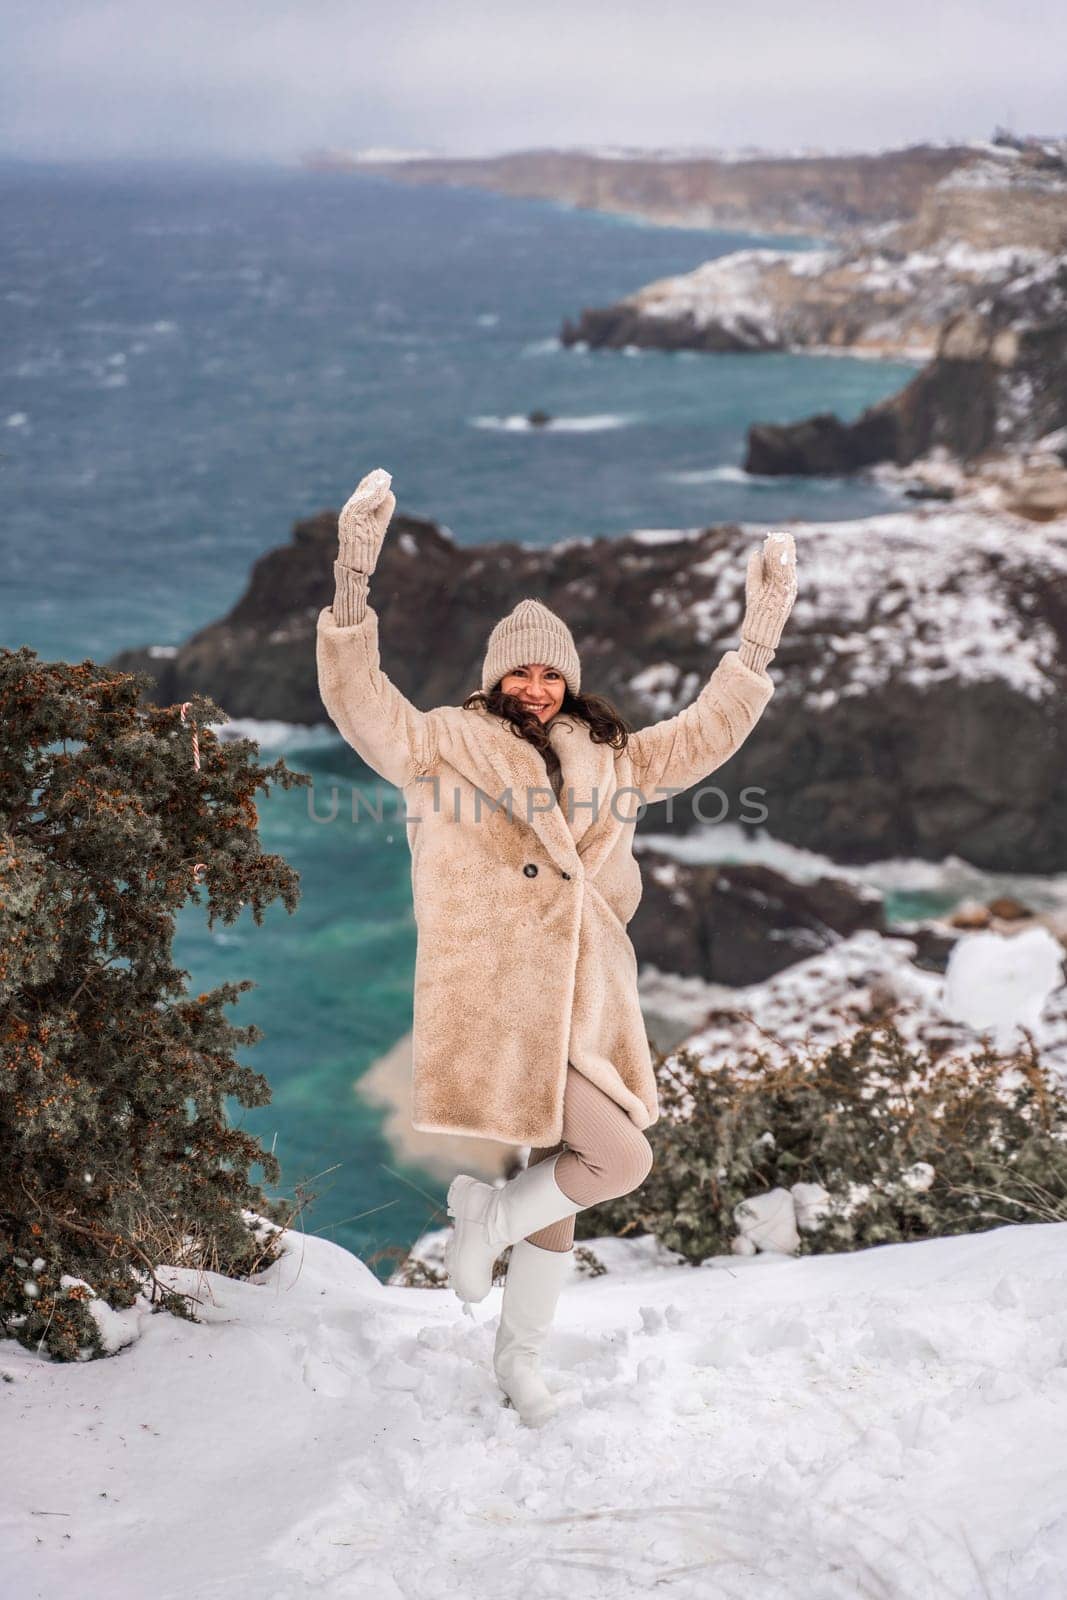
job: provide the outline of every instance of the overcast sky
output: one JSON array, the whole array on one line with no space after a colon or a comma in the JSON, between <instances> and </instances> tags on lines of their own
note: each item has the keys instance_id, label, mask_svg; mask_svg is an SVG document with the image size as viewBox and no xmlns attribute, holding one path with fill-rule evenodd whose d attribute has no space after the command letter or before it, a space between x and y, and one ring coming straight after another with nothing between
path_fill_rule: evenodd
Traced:
<instances>
[{"instance_id":1,"label":"overcast sky","mask_svg":"<svg viewBox=\"0 0 1067 1600\"><path fill-rule=\"evenodd\" d=\"M739 0L530 0L521 6L508 0L289 0L0 0L0 152L31 157L201 155L290 159L311 147L402 147L471 154L552 144L680 145L725 148L870 150L930 139L987 138L999 122L1026 133L1067 133L1067 5L1053 0L878 0L759 0L747 9Z\"/></svg>"}]
</instances>

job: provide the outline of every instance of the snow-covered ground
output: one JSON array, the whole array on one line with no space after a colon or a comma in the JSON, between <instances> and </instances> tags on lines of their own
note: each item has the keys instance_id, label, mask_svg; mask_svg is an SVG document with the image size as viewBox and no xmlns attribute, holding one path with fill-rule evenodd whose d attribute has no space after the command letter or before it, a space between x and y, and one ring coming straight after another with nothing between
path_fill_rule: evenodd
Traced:
<instances>
[{"instance_id":1,"label":"snow-covered ground","mask_svg":"<svg viewBox=\"0 0 1067 1600\"><path fill-rule=\"evenodd\" d=\"M286 1254L254 1284L207 1277L200 1326L133 1309L122 1317L136 1340L112 1359L68 1366L42 1361L11 1343L0 1344L6 1478L0 1521L2 1594L27 1600L168 1600L437 1597L621 1596L641 1592L751 1600L1062 1600L1067 1559L1067 1223L819 1257L715 1259L694 1270L644 1240L592 1242L606 1273L576 1273L564 1290L546 1361L551 1381L578 1384L576 1404L539 1431L522 1427L497 1390L489 1364L501 1289L466 1318L450 1291L382 1286L354 1255L325 1240L288 1235Z\"/></svg>"}]
</instances>

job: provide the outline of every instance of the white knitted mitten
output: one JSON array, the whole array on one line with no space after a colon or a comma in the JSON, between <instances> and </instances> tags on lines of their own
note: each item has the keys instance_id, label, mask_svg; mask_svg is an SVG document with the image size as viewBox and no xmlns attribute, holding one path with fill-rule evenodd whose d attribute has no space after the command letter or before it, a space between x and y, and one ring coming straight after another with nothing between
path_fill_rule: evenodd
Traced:
<instances>
[{"instance_id":1,"label":"white knitted mitten","mask_svg":"<svg viewBox=\"0 0 1067 1600\"><path fill-rule=\"evenodd\" d=\"M332 608L334 618L339 626L346 626L364 619L369 575L374 571L383 541L397 502L391 491L391 476L385 469L377 468L366 474L343 507L338 520L339 551L334 564L335 596Z\"/></svg>"},{"instance_id":2,"label":"white knitted mitten","mask_svg":"<svg viewBox=\"0 0 1067 1600\"><path fill-rule=\"evenodd\" d=\"M738 653L745 664L758 671L764 670L776 649L797 594L796 553L793 537L788 531L780 530L767 534L762 548L753 550L747 563L745 593L746 608L741 628L742 643Z\"/></svg>"}]
</instances>

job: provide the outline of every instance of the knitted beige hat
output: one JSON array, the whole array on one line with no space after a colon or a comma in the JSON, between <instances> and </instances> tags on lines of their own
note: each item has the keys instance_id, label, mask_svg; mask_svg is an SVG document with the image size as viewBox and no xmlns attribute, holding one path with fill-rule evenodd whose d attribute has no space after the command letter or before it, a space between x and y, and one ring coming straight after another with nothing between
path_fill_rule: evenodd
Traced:
<instances>
[{"instance_id":1,"label":"knitted beige hat","mask_svg":"<svg viewBox=\"0 0 1067 1600\"><path fill-rule=\"evenodd\" d=\"M504 675L522 665L538 663L560 670L572 694L578 695L580 686L580 662L571 632L561 618L534 598L523 598L511 612L497 623L490 634L482 671L482 688L487 694Z\"/></svg>"}]
</instances>

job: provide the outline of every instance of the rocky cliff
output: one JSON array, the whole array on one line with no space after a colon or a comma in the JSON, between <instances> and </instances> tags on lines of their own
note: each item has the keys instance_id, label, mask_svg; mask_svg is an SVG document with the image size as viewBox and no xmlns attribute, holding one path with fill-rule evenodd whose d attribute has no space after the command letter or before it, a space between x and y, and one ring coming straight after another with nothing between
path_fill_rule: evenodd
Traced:
<instances>
[{"instance_id":1,"label":"rocky cliff","mask_svg":"<svg viewBox=\"0 0 1067 1600\"><path fill-rule=\"evenodd\" d=\"M969 306L950 317L940 332L935 358L900 392L868 410L848 425L825 413L792 425L754 424L749 429L745 469L757 474L845 472L886 460L905 465L939 448L962 462L974 461L986 453L1012 451L1039 442L1067 427L1067 254L1051 257L972 297Z\"/></svg>"},{"instance_id":2,"label":"rocky cliff","mask_svg":"<svg viewBox=\"0 0 1067 1600\"><path fill-rule=\"evenodd\" d=\"M848 863L899 854L938 859L953 851L979 866L1048 873L1067 867L1067 523L1037 526L983 509L920 505L912 512L858 521L794 526L802 578L798 601L771 670L777 689L755 733L710 784L724 796L693 793L675 801L673 828L710 827L714 818L746 823L761 804L773 835ZM420 705L457 704L478 684L487 630L522 594L535 593L567 620L579 641L586 684L612 697L633 727L672 715L692 701L723 651L737 644L746 557L765 530L726 525L691 533L639 532L623 538L566 541L543 549L504 543L460 548L433 523L396 515L370 594L380 618L383 664L403 692ZM295 527L291 543L262 557L234 610L165 657L146 649L122 653L113 664L152 674L154 698L168 704L203 690L232 715L310 724L326 721L314 677L314 619L331 597L337 514L325 512ZM649 807L640 826L663 830L668 814L664 804Z\"/></svg>"},{"instance_id":3,"label":"rocky cliff","mask_svg":"<svg viewBox=\"0 0 1067 1600\"><path fill-rule=\"evenodd\" d=\"M586 308L575 321L564 320L560 336L563 344L716 351L837 350L921 358L925 366L903 390L849 424L826 412L786 426L760 421L750 426L745 469L759 475L849 472L885 461L904 466L940 450L962 464L1031 447L1067 427L1067 141L988 146L979 158L959 164L923 191L910 218L878 227L858 227L837 247L813 251L745 250L713 260L692 272L655 281L610 307ZM1056 487L1051 502L1058 507L1065 493Z\"/></svg>"},{"instance_id":4,"label":"rocky cliff","mask_svg":"<svg viewBox=\"0 0 1067 1600\"><path fill-rule=\"evenodd\" d=\"M611 306L584 309L575 320L564 319L559 337L567 345L739 351L846 349L872 355L932 356L946 320L1025 273L1042 270L1051 257L1067 252L1067 141L1062 149L1000 150L953 170L922 193L913 216L903 223L852 229L846 241L830 249L802 252L762 249L733 252L684 274L657 280Z\"/></svg>"},{"instance_id":5,"label":"rocky cliff","mask_svg":"<svg viewBox=\"0 0 1067 1600\"><path fill-rule=\"evenodd\" d=\"M584 209L635 215L657 223L789 234L835 235L863 224L873 225L914 218L929 187L951 172L980 161L985 147L963 144L949 147L918 146L873 154L784 157L753 156L742 160L647 151L605 153L579 149L537 149L484 158L425 158L377 160L335 153L306 158L310 166L373 174L406 184L477 187L516 197L550 199Z\"/></svg>"}]
</instances>

